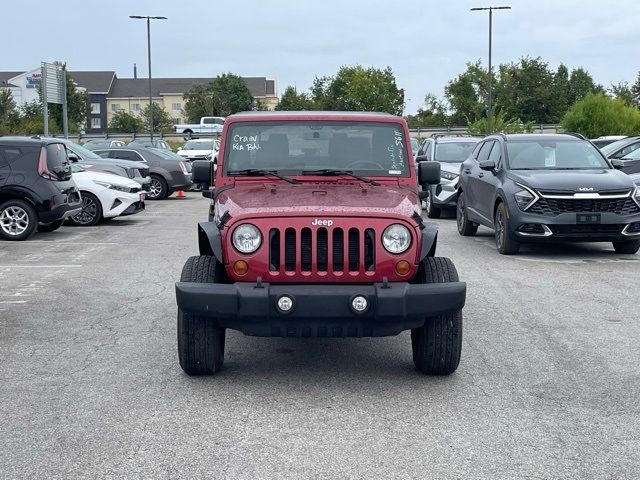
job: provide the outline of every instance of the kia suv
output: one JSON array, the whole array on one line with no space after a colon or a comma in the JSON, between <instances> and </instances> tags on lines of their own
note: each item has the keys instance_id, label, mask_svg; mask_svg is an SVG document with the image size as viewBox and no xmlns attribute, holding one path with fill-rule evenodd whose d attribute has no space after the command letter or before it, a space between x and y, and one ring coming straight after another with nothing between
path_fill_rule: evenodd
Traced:
<instances>
[{"instance_id":1,"label":"kia suv","mask_svg":"<svg viewBox=\"0 0 640 480\"><path fill-rule=\"evenodd\" d=\"M66 218L78 213L81 209L81 197L76 185L72 179L72 173L64 144L53 139L34 139L23 137L1 137L0 142L0 239L18 241L27 239L34 231L52 231L60 227Z\"/></svg>"},{"instance_id":2,"label":"kia suv","mask_svg":"<svg viewBox=\"0 0 640 480\"><path fill-rule=\"evenodd\" d=\"M519 251L521 243L571 241L612 242L616 253L635 254L640 247L640 190L629 176L616 169L617 161L610 163L597 148L583 138L573 135L520 134L516 135L495 135L488 137L478 144L469 158L461 166L457 205L457 224L459 233L464 236L475 235L479 224L495 229L495 240L498 251L503 254L513 254Z\"/></svg>"}]
</instances>

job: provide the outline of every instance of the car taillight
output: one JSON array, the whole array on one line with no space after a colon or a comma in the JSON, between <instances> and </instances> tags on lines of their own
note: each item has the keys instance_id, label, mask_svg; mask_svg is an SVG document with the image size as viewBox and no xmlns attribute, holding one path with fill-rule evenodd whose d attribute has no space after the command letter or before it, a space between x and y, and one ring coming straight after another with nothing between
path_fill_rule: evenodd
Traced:
<instances>
[{"instance_id":1,"label":"car taillight","mask_svg":"<svg viewBox=\"0 0 640 480\"><path fill-rule=\"evenodd\" d=\"M48 170L47 159L47 153L46 148L42 147L39 159L38 168L38 174L42 177L51 180L57 180L58 178L56 175Z\"/></svg>"},{"instance_id":2,"label":"car taillight","mask_svg":"<svg viewBox=\"0 0 640 480\"><path fill-rule=\"evenodd\" d=\"M187 174L188 172L186 165L185 166L184 162L180 161L179 164L181 169L184 174Z\"/></svg>"}]
</instances>

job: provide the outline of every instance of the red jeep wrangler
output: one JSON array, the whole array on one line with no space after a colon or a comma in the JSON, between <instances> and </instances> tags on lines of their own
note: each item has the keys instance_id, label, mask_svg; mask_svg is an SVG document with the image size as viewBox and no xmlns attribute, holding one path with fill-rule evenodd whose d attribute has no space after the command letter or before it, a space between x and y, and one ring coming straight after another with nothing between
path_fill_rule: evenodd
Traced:
<instances>
[{"instance_id":1,"label":"red jeep wrangler","mask_svg":"<svg viewBox=\"0 0 640 480\"><path fill-rule=\"evenodd\" d=\"M178 310L178 349L181 368L190 375L214 374L223 366L226 328L238 330L247 335L283 337L343 337L392 336L411 328L414 364L420 372L431 374L452 374L459 364L462 338L462 313L466 292L466 283L459 282L455 267L449 259L436 257L437 225L423 223L417 185L438 184L441 176L438 162L421 162L417 180L410 149L408 127L403 119L386 114L331 112L250 112L226 118L217 166L205 161L193 162L193 182L211 185L215 174L215 188L202 193L212 200L208 221L198 224L200 256L188 258L176 287Z\"/></svg>"}]
</instances>

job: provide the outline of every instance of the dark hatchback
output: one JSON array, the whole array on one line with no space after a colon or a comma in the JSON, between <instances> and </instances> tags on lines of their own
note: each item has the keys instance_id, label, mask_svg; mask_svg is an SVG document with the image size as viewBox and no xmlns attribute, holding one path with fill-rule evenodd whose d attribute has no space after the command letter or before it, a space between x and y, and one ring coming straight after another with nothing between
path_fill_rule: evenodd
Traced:
<instances>
[{"instance_id":1,"label":"dark hatchback","mask_svg":"<svg viewBox=\"0 0 640 480\"><path fill-rule=\"evenodd\" d=\"M64 144L53 139L34 139L23 137L1 137L0 142L0 238L13 241L25 240L37 229L41 231L52 231L61 226L65 219L79 212L82 204L80 194L72 178L72 173Z\"/></svg>"},{"instance_id":2,"label":"dark hatchback","mask_svg":"<svg viewBox=\"0 0 640 480\"><path fill-rule=\"evenodd\" d=\"M617 253L635 254L640 247L640 190L629 176L618 170L590 142L572 135L527 134L523 135L493 135L482 141L461 167L457 208L458 232L464 236L475 235L480 223L495 230L496 245L501 254L518 253L521 243L568 241L612 242Z\"/></svg>"},{"instance_id":3,"label":"dark hatchback","mask_svg":"<svg viewBox=\"0 0 640 480\"><path fill-rule=\"evenodd\" d=\"M152 200L160 200L169 196L179 190L188 190L192 185L191 176L185 163L181 160L167 157L164 152L155 151L156 149L133 147L122 147L118 148L101 149L93 151L102 158L115 159L122 159L140 162L144 162L148 165L151 179L150 189L147 194L147 199Z\"/></svg>"}]
</instances>

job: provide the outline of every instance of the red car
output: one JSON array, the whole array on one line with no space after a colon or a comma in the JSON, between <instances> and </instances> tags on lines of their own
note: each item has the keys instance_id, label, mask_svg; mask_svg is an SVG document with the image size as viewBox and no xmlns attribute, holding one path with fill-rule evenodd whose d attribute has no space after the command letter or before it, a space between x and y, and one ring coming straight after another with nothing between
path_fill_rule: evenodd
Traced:
<instances>
[{"instance_id":1,"label":"red car","mask_svg":"<svg viewBox=\"0 0 640 480\"><path fill-rule=\"evenodd\" d=\"M422 222L418 185L439 184L440 172L438 162L420 163L417 179L412 157L407 126L402 118L376 113L312 112L249 112L226 118L216 171L210 162L194 161L193 181L216 187L202 193L212 199L209 220L198 225L200 256L188 258L176 288L178 311L178 345L180 365L188 375L215 374L223 364L225 329L230 328L249 335L284 337L355 337L390 336L411 329L414 363L419 371L429 374L450 374L457 369L461 355L462 315L466 291L450 259L436 257L437 225Z\"/></svg>"}]
</instances>

